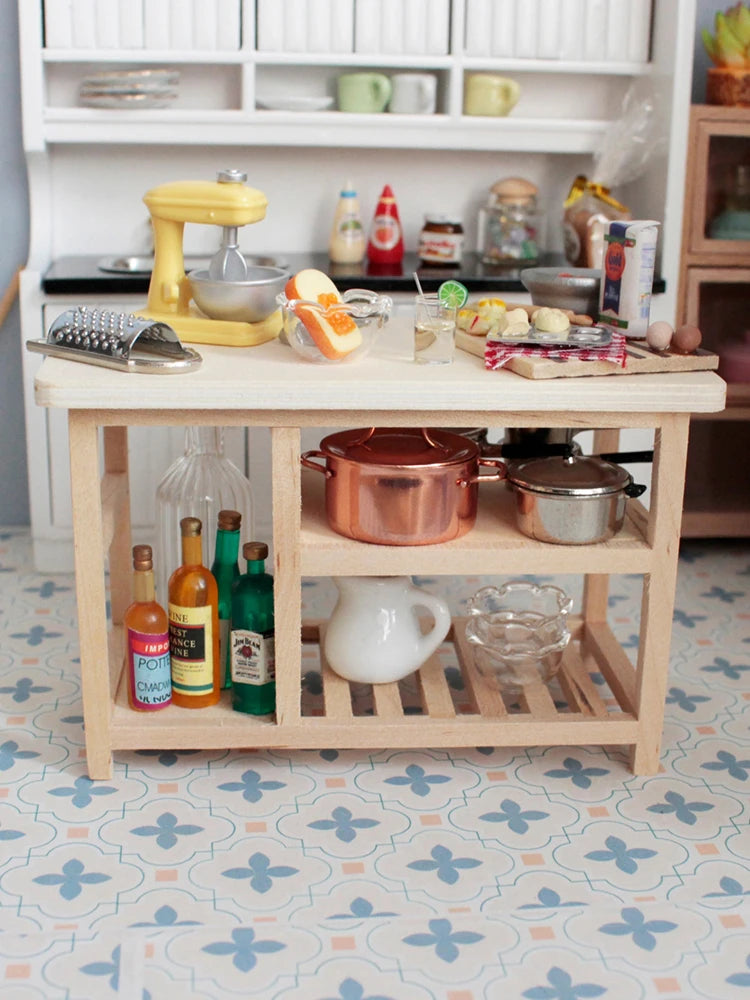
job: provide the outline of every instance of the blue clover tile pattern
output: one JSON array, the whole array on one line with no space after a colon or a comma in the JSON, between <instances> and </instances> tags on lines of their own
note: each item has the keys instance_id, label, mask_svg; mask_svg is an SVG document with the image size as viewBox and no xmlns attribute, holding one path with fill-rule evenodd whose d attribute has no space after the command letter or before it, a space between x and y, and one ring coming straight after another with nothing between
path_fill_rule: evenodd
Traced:
<instances>
[{"instance_id":1,"label":"blue clover tile pattern","mask_svg":"<svg viewBox=\"0 0 750 1000\"><path fill-rule=\"evenodd\" d=\"M9 1000L108 1000L114 998L205 1000L586 1000L750 998L750 544L739 541L682 542L660 772L651 778L632 776L624 748L568 747L349 750L211 750L167 748L116 753L112 779L92 782L86 775L73 576L35 572L27 529L0 527L0 996ZM609 605L612 626L631 659L636 657L641 584L637 576L611 577ZM419 580L461 614L475 590L504 578L435 576ZM324 617L332 604L330 582L310 579L303 585L304 616ZM319 668L306 659L301 674L303 697L320 706L323 693ZM467 697L460 673L446 653L445 677L458 703ZM544 577L580 600L581 577ZM606 678L593 672L590 678L606 700Z\"/></svg>"}]
</instances>

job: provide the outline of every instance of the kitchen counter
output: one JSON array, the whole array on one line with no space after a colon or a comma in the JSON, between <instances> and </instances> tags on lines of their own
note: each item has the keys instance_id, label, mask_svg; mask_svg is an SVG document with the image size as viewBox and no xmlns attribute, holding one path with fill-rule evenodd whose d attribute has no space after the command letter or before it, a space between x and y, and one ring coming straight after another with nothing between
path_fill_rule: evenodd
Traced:
<instances>
[{"instance_id":1,"label":"kitchen counter","mask_svg":"<svg viewBox=\"0 0 750 1000\"><path fill-rule=\"evenodd\" d=\"M326 252L282 254L277 255L293 273L308 267L324 271L332 277L341 291L365 285L372 290L383 293L413 293L415 289L413 274L416 269L425 291L435 291L441 282L449 278L459 279L471 293L527 293L520 279L521 268L503 267L483 264L477 253L468 253L460 267L419 267L416 255L407 252L401 265L331 264ZM150 273L115 273L100 269L99 262L113 255L79 255L60 257L53 261L41 280L44 293L69 295L114 294L145 294L148 290ZM545 254L540 261L541 266L565 266L561 255ZM665 280L656 277L653 287L654 294L665 291ZM206 259L188 260L188 269L206 265Z\"/></svg>"}]
</instances>

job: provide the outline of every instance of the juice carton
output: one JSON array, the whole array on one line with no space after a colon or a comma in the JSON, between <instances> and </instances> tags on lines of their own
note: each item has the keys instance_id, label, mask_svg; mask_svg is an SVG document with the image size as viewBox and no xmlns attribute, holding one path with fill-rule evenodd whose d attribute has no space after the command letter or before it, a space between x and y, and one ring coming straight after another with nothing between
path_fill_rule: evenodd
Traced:
<instances>
[{"instance_id":1,"label":"juice carton","mask_svg":"<svg viewBox=\"0 0 750 1000\"><path fill-rule=\"evenodd\" d=\"M612 221L604 238L605 245L600 292L599 319L600 324L613 328L630 338L644 338L649 324L651 296L656 253L658 222L653 220L635 220L631 221Z\"/></svg>"}]
</instances>

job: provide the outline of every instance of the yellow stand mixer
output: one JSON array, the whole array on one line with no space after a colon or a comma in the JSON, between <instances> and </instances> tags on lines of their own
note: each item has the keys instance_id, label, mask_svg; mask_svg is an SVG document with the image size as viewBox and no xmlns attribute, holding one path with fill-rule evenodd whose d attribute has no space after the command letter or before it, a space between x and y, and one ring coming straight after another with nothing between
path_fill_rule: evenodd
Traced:
<instances>
[{"instance_id":1,"label":"yellow stand mixer","mask_svg":"<svg viewBox=\"0 0 750 1000\"><path fill-rule=\"evenodd\" d=\"M265 317L256 319L257 310L249 310L230 301L230 308L224 308L223 301L212 319L192 304L194 289L184 267L183 238L185 222L231 227L236 227L258 222L266 216L267 199L262 192L235 180L234 171L220 172L218 181L180 181L163 184L148 191L143 199L151 215L154 237L154 264L149 287L147 305L138 315L169 324L184 341L232 346L253 346L277 338L282 326L282 317L272 295ZM226 281L218 290L223 299L231 300L244 292L248 283ZM271 292L283 290L284 271L268 268L263 271L277 271Z\"/></svg>"}]
</instances>

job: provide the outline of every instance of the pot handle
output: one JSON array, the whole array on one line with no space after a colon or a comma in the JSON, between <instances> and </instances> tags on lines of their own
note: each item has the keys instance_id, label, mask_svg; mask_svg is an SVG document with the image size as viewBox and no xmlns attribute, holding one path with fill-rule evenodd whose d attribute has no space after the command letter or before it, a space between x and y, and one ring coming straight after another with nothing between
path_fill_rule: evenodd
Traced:
<instances>
[{"instance_id":1,"label":"pot handle","mask_svg":"<svg viewBox=\"0 0 750 1000\"><path fill-rule=\"evenodd\" d=\"M488 459L480 456L477 463L481 466L488 466L495 467L498 471L491 475L483 476L477 474L468 479L461 479L457 480L457 485L462 488L467 488L471 485L483 482L493 482L500 481L507 478L507 464L497 459Z\"/></svg>"},{"instance_id":2,"label":"pot handle","mask_svg":"<svg viewBox=\"0 0 750 1000\"><path fill-rule=\"evenodd\" d=\"M630 483L625 487L624 491L627 497L634 498L641 496L646 491L647 487L645 484Z\"/></svg>"},{"instance_id":3,"label":"pot handle","mask_svg":"<svg viewBox=\"0 0 750 1000\"><path fill-rule=\"evenodd\" d=\"M326 458L325 454L319 450L311 450L302 454L300 460L302 465L306 467L322 473L327 479L333 477L333 472L328 468L312 460L314 458Z\"/></svg>"}]
</instances>

